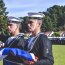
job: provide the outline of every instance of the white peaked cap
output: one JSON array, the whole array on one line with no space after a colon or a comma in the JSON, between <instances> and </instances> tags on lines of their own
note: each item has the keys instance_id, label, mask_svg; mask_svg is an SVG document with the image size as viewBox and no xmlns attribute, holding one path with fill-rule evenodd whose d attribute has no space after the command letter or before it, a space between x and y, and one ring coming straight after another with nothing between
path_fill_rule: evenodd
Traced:
<instances>
[{"instance_id":1,"label":"white peaked cap","mask_svg":"<svg viewBox=\"0 0 65 65\"><path fill-rule=\"evenodd\" d=\"M44 18L45 16L45 15L41 13L37 13L32 12L28 13L28 17L32 17L39 18Z\"/></svg>"},{"instance_id":2,"label":"white peaked cap","mask_svg":"<svg viewBox=\"0 0 65 65\"><path fill-rule=\"evenodd\" d=\"M8 16L8 21L10 22L21 23L23 21L21 19L14 17L10 16L9 18Z\"/></svg>"}]
</instances>

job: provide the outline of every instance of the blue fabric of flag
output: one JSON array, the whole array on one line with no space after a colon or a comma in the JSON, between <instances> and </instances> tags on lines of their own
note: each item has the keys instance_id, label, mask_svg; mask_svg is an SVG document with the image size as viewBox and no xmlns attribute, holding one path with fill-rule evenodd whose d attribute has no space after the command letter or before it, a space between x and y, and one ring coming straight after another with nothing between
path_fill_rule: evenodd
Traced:
<instances>
[{"instance_id":1,"label":"blue fabric of flag","mask_svg":"<svg viewBox=\"0 0 65 65\"><path fill-rule=\"evenodd\" d=\"M15 56L19 56L28 60L32 61L33 59L30 53L27 52L23 50L16 48L4 48L4 50L2 51L2 55L8 55L11 51ZM1 52L2 49L0 49Z\"/></svg>"}]
</instances>

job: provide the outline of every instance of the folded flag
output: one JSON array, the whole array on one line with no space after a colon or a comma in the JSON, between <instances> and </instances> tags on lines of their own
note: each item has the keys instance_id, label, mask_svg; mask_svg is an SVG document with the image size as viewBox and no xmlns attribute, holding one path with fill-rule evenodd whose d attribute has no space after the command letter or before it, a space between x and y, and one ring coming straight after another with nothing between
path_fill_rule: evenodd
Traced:
<instances>
[{"instance_id":1,"label":"folded flag","mask_svg":"<svg viewBox=\"0 0 65 65\"><path fill-rule=\"evenodd\" d=\"M33 53L29 53L23 50L16 48L2 48L4 49L0 49L0 57L4 55L8 55L11 51L15 56L19 56L28 60L30 61L34 60L32 61L37 61L37 60L34 54Z\"/></svg>"}]
</instances>

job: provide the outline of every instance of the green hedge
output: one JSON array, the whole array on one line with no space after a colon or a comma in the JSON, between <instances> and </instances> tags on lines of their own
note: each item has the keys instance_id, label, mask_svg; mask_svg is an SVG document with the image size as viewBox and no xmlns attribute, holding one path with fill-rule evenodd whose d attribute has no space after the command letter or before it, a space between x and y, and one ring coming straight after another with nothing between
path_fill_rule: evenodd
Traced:
<instances>
[{"instance_id":1,"label":"green hedge","mask_svg":"<svg viewBox=\"0 0 65 65\"><path fill-rule=\"evenodd\" d=\"M55 33L51 36L58 37L60 36L60 33L58 32L53 32Z\"/></svg>"}]
</instances>

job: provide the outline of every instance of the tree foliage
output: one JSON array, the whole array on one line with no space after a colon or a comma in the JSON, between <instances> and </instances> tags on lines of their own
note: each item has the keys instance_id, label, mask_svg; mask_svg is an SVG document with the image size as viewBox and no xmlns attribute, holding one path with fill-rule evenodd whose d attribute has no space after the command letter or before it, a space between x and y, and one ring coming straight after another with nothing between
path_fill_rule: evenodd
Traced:
<instances>
[{"instance_id":1,"label":"tree foliage","mask_svg":"<svg viewBox=\"0 0 65 65\"><path fill-rule=\"evenodd\" d=\"M7 12L6 11L5 2L4 4L3 0L0 0L0 33L5 34L6 32L7 19L7 16L5 16L9 13Z\"/></svg>"},{"instance_id":2,"label":"tree foliage","mask_svg":"<svg viewBox=\"0 0 65 65\"><path fill-rule=\"evenodd\" d=\"M54 5L53 7L48 8L46 12L43 12L45 15L46 16L44 22L43 21L43 26L46 32L47 31L49 30L49 31L53 30L54 31L65 30L65 6Z\"/></svg>"}]
</instances>

